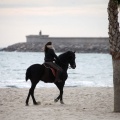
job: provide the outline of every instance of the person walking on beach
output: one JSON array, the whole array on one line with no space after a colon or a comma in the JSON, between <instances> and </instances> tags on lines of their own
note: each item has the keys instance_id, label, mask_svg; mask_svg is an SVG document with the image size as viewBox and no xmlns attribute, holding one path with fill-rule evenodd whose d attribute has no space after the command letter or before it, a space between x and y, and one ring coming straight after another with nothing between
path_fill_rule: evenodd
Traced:
<instances>
[{"instance_id":1,"label":"person walking on beach","mask_svg":"<svg viewBox=\"0 0 120 120\"><path fill-rule=\"evenodd\" d=\"M59 58L58 57L55 53L54 46L53 48L52 42L47 42L44 47L45 58L44 59L45 63L56 70L56 75L54 83L55 82L62 82L60 79L60 75L62 71L62 68L55 63L55 61L60 62Z\"/></svg>"}]
</instances>

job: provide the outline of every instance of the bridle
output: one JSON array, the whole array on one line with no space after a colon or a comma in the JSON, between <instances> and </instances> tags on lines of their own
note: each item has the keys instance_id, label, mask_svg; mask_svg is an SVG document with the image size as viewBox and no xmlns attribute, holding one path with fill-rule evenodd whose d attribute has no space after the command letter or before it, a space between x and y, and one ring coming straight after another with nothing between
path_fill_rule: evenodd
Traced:
<instances>
[{"instance_id":1,"label":"bridle","mask_svg":"<svg viewBox=\"0 0 120 120\"><path fill-rule=\"evenodd\" d=\"M64 64L63 65L68 67L68 69L71 69L72 68L71 65L68 65L72 62L72 58L69 62L69 63L66 64L60 61L60 63Z\"/></svg>"}]
</instances>

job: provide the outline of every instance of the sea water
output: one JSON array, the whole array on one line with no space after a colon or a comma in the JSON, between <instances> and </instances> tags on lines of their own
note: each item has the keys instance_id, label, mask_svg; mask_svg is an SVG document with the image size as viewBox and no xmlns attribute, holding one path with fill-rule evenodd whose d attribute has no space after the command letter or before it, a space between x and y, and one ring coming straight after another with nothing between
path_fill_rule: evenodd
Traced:
<instances>
[{"instance_id":1,"label":"sea water","mask_svg":"<svg viewBox=\"0 0 120 120\"><path fill-rule=\"evenodd\" d=\"M68 69L68 78L66 81L65 86L71 86L90 87L112 87L113 85L113 77L112 60L110 55L108 54L86 53L76 53L76 69ZM29 79L26 83L25 79L25 76L26 70L30 65L38 63L38 64L42 64L44 61L44 53L40 52L0 52L0 88L12 87L21 88L29 88L31 85L31 83ZM40 81L37 86L37 88L42 87L54 87L56 86L52 83L45 83L41 81ZM57 53L58 56L61 53Z\"/></svg>"}]
</instances>

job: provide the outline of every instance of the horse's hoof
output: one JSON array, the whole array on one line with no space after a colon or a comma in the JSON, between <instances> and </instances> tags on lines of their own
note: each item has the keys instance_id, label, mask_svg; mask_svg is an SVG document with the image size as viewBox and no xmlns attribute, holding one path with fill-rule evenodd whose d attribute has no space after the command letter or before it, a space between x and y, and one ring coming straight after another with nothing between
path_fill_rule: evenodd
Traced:
<instances>
[{"instance_id":1,"label":"horse's hoof","mask_svg":"<svg viewBox=\"0 0 120 120\"><path fill-rule=\"evenodd\" d=\"M41 103L42 102L38 102L34 103L34 105L40 105Z\"/></svg>"},{"instance_id":2,"label":"horse's hoof","mask_svg":"<svg viewBox=\"0 0 120 120\"><path fill-rule=\"evenodd\" d=\"M54 99L54 102L58 102L58 99Z\"/></svg>"},{"instance_id":3,"label":"horse's hoof","mask_svg":"<svg viewBox=\"0 0 120 120\"><path fill-rule=\"evenodd\" d=\"M64 104L64 102L62 101L59 102L62 104Z\"/></svg>"}]
</instances>

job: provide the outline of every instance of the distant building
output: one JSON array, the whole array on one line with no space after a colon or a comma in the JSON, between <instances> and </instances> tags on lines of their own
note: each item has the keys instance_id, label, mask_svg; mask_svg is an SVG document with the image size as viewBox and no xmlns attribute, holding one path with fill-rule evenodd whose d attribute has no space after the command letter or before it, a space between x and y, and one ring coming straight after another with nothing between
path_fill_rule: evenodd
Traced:
<instances>
[{"instance_id":1,"label":"distant building","mask_svg":"<svg viewBox=\"0 0 120 120\"><path fill-rule=\"evenodd\" d=\"M78 44L91 44L89 43L94 44L101 44L108 45L109 43L108 37L49 37L49 35L42 35L42 30L41 32L40 30L39 35L30 35L26 36L26 40L29 44L29 42L32 43L41 42L45 43L49 41L51 41L55 43L57 42L61 43L65 43Z\"/></svg>"}]
</instances>

